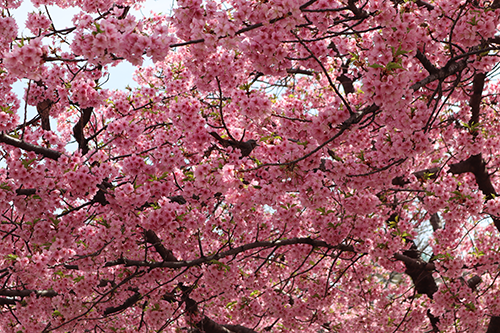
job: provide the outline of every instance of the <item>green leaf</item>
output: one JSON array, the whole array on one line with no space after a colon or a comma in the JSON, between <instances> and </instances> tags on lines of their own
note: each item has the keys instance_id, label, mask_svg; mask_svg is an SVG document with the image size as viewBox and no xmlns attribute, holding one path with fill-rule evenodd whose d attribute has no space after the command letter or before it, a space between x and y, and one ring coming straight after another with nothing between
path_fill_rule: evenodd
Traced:
<instances>
[{"instance_id":1,"label":"green leaf","mask_svg":"<svg viewBox=\"0 0 500 333\"><path fill-rule=\"evenodd\" d=\"M427 180L431 179L431 177L435 175L435 173L429 172L425 172L423 176L424 181L425 180Z\"/></svg>"},{"instance_id":2,"label":"green leaf","mask_svg":"<svg viewBox=\"0 0 500 333\"><path fill-rule=\"evenodd\" d=\"M474 26L478 25L479 20L478 20L475 15L471 20L466 23L468 23Z\"/></svg>"},{"instance_id":3,"label":"green leaf","mask_svg":"<svg viewBox=\"0 0 500 333\"><path fill-rule=\"evenodd\" d=\"M84 276L79 276L73 279L73 281L77 283L83 280L84 280Z\"/></svg>"},{"instance_id":4,"label":"green leaf","mask_svg":"<svg viewBox=\"0 0 500 333\"><path fill-rule=\"evenodd\" d=\"M36 160L36 158L32 158L34 159L25 159L21 161L22 165L26 168L28 168L30 164Z\"/></svg>"},{"instance_id":5,"label":"green leaf","mask_svg":"<svg viewBox=\"0 0 500 333\"><path fill-rule=\"evenodd\" d=\"M63 316L60 312L59 310L55 310L52 315L52 316L57 317L63 317Z\"/></svg>"},{"instance_id":6,"label":"green leaf","mask_svg":"<svg viewBox=\"0 0 500 333\"><path fill-rule=\"evenodd\" d=\"M230 270L230 266L227 265L217 260L214 259L208 262L211 264L215 264L219 266L219 268L226 270L224 271L228 271Z\"/></svg>"},{"instance_id":7,"label":"green leaf","mask_svg":"<svg viewBox=\"0 0 500 333\"><path fill-rule=\"evenodd\" d=\"M10 191L11 193L12 189L11 186L7 183L6 182L2 182L1 184L0 182L0 188L1 190Z\"/></svg>"},{"instance_id":8,"label":"green leaf","mask_svg":"<svg viewBox=\"0 0 500 333\"><path fill-rule=\"evenodd\" d=\"M237 301L231 301L233 302L229 302L228 305L227 303L225 307L230 310L232 310L237 303Z\"/></svg>"},{"instance_id":9,"label":"green leaf","mask_svg":"<svg viewBox=\"0 0 500 333\"><path fill-rule=\"evenodd\" d=\"M394 53L394 47L392 47L393 51L394 58L395 57L397 57L401 55L409 53L409 51L403 50L400 45L396 51Z\"/></svg>"},{"instance_id":10,"label":"green leaf","mask_svg":"<svg viewBox=\"0 0 500 333\"><path fill-rule=\"evenodd\" d=\"M468 311L476 311L476 307L474 303L470 302L465 304L464 304Z\"/></svg>"},{"instance_id":11,"label":"green leaf","mask_svg":"<svg viewBox=\"0 0 500 333\"><path fill-rule=\"evenodd\" d=\"M98 34L99 33L104 33L104 32L100 27L100 25L96 22L94 22L95 28L96 26L96 31L92 32L92 33L94 36Z\"/></svg>"},{"instance_id":12,"label":"green leaf","mask_svg":"<svg viewBox=\"0 0 500 333\"><path fill-rule=\"evenodd\" d=\"M400 69L404 68L398 63L394 62L390 62L386 65L386 69L389 71L396 69Z\"/></svg>"},{"instance_id":13,"label":"green leaf","mask_svg":"<svg viewBox=\"0 0 500 333\"><path fill-rule=\"evenodd\" d=\"M15 261L20 257L14 254L7 254L4 258L5 258L5 260Z\"/></svg>"},{"instance_id":14,"label":"green leaf","mask_svg":"<svg viewBox=\"0 0 500 333\"><path fill-rule=\"evenodd\" d=\"M370 65L369 66L369 67L374 68L384 68L384 66L379 64L372 64Z\"/></svg>"}]
</instances>

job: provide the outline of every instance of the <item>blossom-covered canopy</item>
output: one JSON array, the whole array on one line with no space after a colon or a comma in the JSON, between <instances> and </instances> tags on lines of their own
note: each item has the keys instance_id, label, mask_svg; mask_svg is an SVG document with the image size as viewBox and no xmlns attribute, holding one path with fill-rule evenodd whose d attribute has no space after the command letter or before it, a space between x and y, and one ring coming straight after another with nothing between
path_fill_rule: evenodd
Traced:
<instances>
[{"instance_id":1,"label":"blossom-covered canopy","mask_svg":"<svg viewBox=\"0 0 500 333\"><path fill-rule=\"evenodd\" d=\"M400 332L500 332L500 201L499 197L500 133L498 69L500 1L476 0L283 0L177 1L171 15L154 14L138 19L131 12L141 1L31 0L38 11L29 14L23 34L12 12L23 0L4 0L0 5L0 331L5 332ZM122 62L134 64L136 87L120 90L106 87L110 69ZM70 27L59 27L52 19L51 6L78 9ZM13 85L21 82L25 88L22 97L13 92Z\"/></svg>"}]
</instances>

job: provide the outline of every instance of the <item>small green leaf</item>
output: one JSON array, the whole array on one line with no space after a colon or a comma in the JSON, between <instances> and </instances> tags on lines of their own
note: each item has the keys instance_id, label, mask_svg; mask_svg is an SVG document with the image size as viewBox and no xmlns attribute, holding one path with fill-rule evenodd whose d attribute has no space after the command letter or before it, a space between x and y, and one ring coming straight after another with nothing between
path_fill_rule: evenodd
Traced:
<instances>
[{"instance_id":1,"label":"small green leaf","mask_svg":"<svg viewBox=\"0 0 500 333\"><path fill-rule=\"evenodd\" d=\"M400 45L396 51L395 52L393 47L392 50L393 48L393 53L394 57L397 57L401 55L409 53L409 51L403 50Z\"/></svg>"},{"instance_id":2,"label":"small green leaf","mask_svg":"<svg viewBox=\"0 0 500 333\"><path fill-rule=\"evenodd\" d=\"M73 281L77 283L83 280L84 280L84 276L79 276L73 279Z\"/></svg>"},{"instance_id":3,"label":"small green leaf","mask_svg":"<svg viewBox=\"0 0 500 333\"><path fill-rule=\"evenodd\" d=\"M228 305L227 303L225 307L230 310L232 310L237 303L237 301L231 301L233 302L229 302Z\"/></svg>"},{"instance_id":4,"label":"small green leaf","mask_svg":"<svg viewBox=\"0 0 500 333\"><path fill-rule=\"evenodd\" d=\"M400 69L404 68L398 63L394 62L390 62L386 65L386 69L389 71L396 69Z\"/></svg>"},{"instance_id":5,"label":"small green leaf","mask_svg":"<svg viewBox=\"0 0 500 333\"><path fill-rule=\"evenodd\" d=\"M8 254L4 257L6 260L15 261L20 257L14 254Z\"/></svg>"}]
</instances>

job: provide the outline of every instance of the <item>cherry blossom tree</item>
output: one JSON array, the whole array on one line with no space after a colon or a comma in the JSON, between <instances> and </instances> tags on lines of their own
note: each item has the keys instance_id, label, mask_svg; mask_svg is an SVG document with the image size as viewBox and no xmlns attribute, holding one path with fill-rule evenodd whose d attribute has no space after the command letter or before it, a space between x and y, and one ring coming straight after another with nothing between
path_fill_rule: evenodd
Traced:
<instances>
[{"instance_id":1,"label":"cherry blossom tree","mask_svg":"<svg viewBox=\"0 0 500 333\"><path fill-rule=\"evenodd\" d=\"M140 1L32 0L38 11L29 15L24 36L11 12L22 0L5 0L0 3L0 213L0 332L205 332L210 333L295 332L500 332L500 201L498 197L500 160L500 100L498 79L500 40L500 1L468 0L236 0L224 1L178 0L172 15L154 14L140 19L129 13ZM137 88L116 90L105 88L110 69L121 62L134 64ZM61 28L53 22L48 5L79 8L71 27ZM12 91L14 82L24 83L23 97ZM144 59L152 59L153 66L143 66Z\"/></svg>"}]
</instances>

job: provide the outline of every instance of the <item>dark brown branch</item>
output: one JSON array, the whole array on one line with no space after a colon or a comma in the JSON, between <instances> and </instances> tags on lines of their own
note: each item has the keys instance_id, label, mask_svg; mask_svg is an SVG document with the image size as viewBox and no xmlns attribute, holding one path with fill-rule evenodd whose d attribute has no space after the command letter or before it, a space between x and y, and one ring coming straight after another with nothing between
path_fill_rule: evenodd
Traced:
<instances>
[{"instance_id":1,"label":"dark brown branch","mask_svg":"<svg viewBox=\"0 0 500 333\"><path fill-rule=\"evenodd\" d=\"M410 86L410 90L411 89L415 91L436 80L442 80L461 71L467 67L467 59L464 59L459 62L454 62L440 69L434 74L430 75L424 79Z\"/></svg>"},{"instance_id":2,"label":"dark brown branch","mask_svg":"<svg viewBox=\"0 0 500 333\"><path fill-rule=\"evenodd\" d=\"M167 197L171 202L175 202L181 205L183 205L187 203L186 199L181 195L177 195L175 196L171 196Z\"/></svg>"},{"instance_id":3,"label":"dark brown branch","mask_svg":"<svg viewBox=\"0 0 500 333\"><path fill-rule=\"evenodd\" d=\"M169 262L178 262L177 258L173 255L172 251L167 249L163 246L162 242L153 230L150 229L145 232L145 236L146 242L152 244L157 252L158 252L164 261Z\"/></svg>"},{"instance_id":4,"label":"dark brown branch","mask_svg":"<svg viewBox=\"0 0 500 333\"><path fill-rule=\"evenodd\" d=\"M349 62L348 60L347 63L342 64L341 69L342 67L342 73L341 75L337 77L337 82L338 80L341 84L343 88L345 94L354 93L355 91L353 84L353 80L347 76L348 72Z\"/></svg>"},{"instance_id":5,"label":"dark brown branch","mask_svg":"<svg viewBox=\"0 0 500 333\"><path fill-rule=\"evenodd\" d=\"M88 107L90 108L86 108L82 109L82 114L79 120L75 125L73 128L73 135L78 143L79 147L79 148L82 152L82 155L85 155L89 150L88 144L88 140L84 136L84 129L88 122L89 122L93 109L92 107Z\"/></svg>"},{"instance_id":6,"label":"dark brown branch","mask_svg":"<svg viewBox=\"0 0 500 333\"><path fill-rule=\"evenodd\" d=\"M36 108L41 120L41 126L43 130L49 131L51 130L50 125L50 109L53 107L51 106L55 103L50 99L46 99L42 101L38 103L37 102Z\"/></svg>"},{"instance_id":7,"label":"dark brown branch","mask_svg":"<svg viewBox=\"0 0 500 333\"><path fill-rule=\"evenodd\" d=\"M467 172L471 172L475 176L476 182L479 188L483 193L486 197L487 200L491 199L496 196L496 192L491 182L491 180L486 168L486 163L482 158L482 154L473 155L466 160L451 165L449 172L453 174L459 174Z\"/></svg>"},{"instance_id":8,"label":"dark brown branch","mask_svg":"<svg viewBox=\"0 0 500 333\"><path fill-rule=\"evenodd\" d=\"M348 6L355 16L357 18L363 19L369 16L367 12L361 10L354 4L358 1L354 0L348 0Z\"/></svg>"},{"instance_id":9,"label":"dark brown branch","mask_svg":"<svg viewBox=\"0 0 500 333\"><path fill-rule=\"evenodd\" d=\"M194 329L193 332L198 333L256 333L255 331L245 327L238 325L221 325L204 315L201 320L196 323L192 324ZM198 305L196 301L189 297L190 294L194 287L188 287L180 283L179 288L182 292L181 298L185 305L186 313L190 316L199 316L199 310Z\"/></svg>"},{"instance_id":10,"label":"dark brown branch","mask_svg":"<svg viewBox=\"0 0 500 333\"><path fill-rule=\"evenodd\" d=\"M0 296L15 297L27 297L33 294L40 297L54 297L58 295L58 293L52 290L18 290L4 289L0 289Z\"/></svg>"},{"instance_id":11,"label":"dark brown branch","mask_svg":"<svg viewBox=\"0 0 500 333\"><path fill-rule=\"evenodd\" d=\"M434 6L429 3L422 0L416 0L415 3L420 7L425 7L428 11L432 11L434 8Z\"/></svg>"},{"instance_id":12,"label":"dark brown branch","mask_svg":"<svg viewBox=\"0 0 500 333\"><path fill-rule=\"evenodd\" d=\"M354 252L353 246L341 244L337 245L332 245L322 241L309 238L292 238L290 239L280 240L272 242L268 241L256 242L247 244L222 252L209 256L193 260L179 261L150 262L137 260L130 260L121 258L116 260L110 261L105 264L105 267L120 265L141 267L139 266L154 268L165 267L177 269L184 267L189 267L198 266L206 263L210 263L229 256L233 256L253 249L258 249L278 247L299 244L307 244L316 247L345 251Z\"/></svg>"},{"instance_id":13,"label":"dark brown branch","mask_svg":"<svg viewBox=\"0 0 500 333\"><path fill-rule=\"evenodd\" d=\"M479 189L481 190L488 200L495 196L496 192L491 182L490 177L487 171L485 162L482 158L481 154L477 154L472 156L465 160L450 165L449 172L453 174L461 174L470 172L475 176ZM418 171L413 173L419 180L424 180L426 174L428 175L428 179L435 179L440 169L436 167L437 168L432 168ZM392 184L398 186L403 186L410 182L406 180L401 175L392 179Z\"/></svg>"},{"instance_id":14,"label":"dark brown branch","mask_svg":"<svg viewBox=\"0 0 500 333\"><path fill-rule=\"evenodd\" d=\"M431 271L435 270L435 265L432 263L428 263L411 257L400 253L395 253L394 258L398 260L403 262L406 266L411 268L414 269L418 269L427 271Z\"/></svg>"},{"instance_id":15,"label":"dark brown branch","mask_svg":"<svg viewBox=\"0 0 500 333\"><path fill-rule=\"evenodd\" d=\"M2 132L0 135L0 142L22 149L26 151L31 151L44 156L50 159L57 161L63 154L57 151L47 148L28 143L13 137L5 134Z\"/></svg>"},{"instance_id":16,"label":"dark brown branch","mask_svg":"<svg viewBox=\"0 0 500 333\"><path fill-rule=\"evenodd\" d=\"M471 290L476 291L477 285L479 285L482 281L481 277L477 275L474 275L474 276L467 280L467 284Z\"/></svg>"},{"instance_id":17,"label":"dark brown branch","mask_svg":"<svg viewBox=\"0 0 500 333\"><path fill-rule=\"evenodd\" d=\"M472 115L469 121L469 126L471 129L471 133L474 137L477 136L478 132L477 128L473 126L478 124L480 119L480 105L486 77L486 73L478 73L474 75L472 91L472 94L470 98L469 106L471 107L471 111Z\"/></svg>"},{"instance_id":18,"label":"dark brown branch","mask_svg":"<svg viewBox=\"0 0 500 333\"><path fill-rule=\"evenodd\" d=\"M440 168L436 167L434 168L426 169L418 171L412 173L418 180L423 181L426 177L426 175L428 179L435 179L440 169ZM403 176L399 176L392 179L392 185L399 186L403 186L410 183L410 181L406 180Z\"/></svg>"},{"instance_id":19,"label":"dark brown branch","mask_svg":"<svg viewBox=\"0 0 500 333\"><path fill-rule=\"evenodd\" d=\"M417 50L416 55L416 57L421 63L424 67L429 73L430 74L435 74L439 71L429 60L420 50Z\"/></svg>"},{"instance_id":20,"label":"dark brown branch","mask_svg":"<svg viewBox=\"0 0 500 333\"><path fill-rule=\"evenodd\" d=\"M16 190L16 194L19 195L24 195L28 196L36 194L36 192L37 190L33 188L29 188L23 189L24 188L20 188Z\"/></svg>"},{"instance_id":21,"label":"dark brown branch","mask_svg":"<svg viewBox=\"0 0 500 333\"><path fill-rule=\"evenodd\" d=\"M237 333L257 333L257 332L253 330L243 326L239 325L221 325L224 327L228 329L232 332Z\"/></svg>"},{"instance_id":22,"label":"dark brown branch","mask_svg":"<svg viewBox=\"0 0 500 333\"><path fill-rule=\"evenodd\" d=\"M287 69L287 73L290 74L296 74L309 75L309 76L313 75L314 72L310 70L297 69L291 68L292 69Z\"/></svg>"},{"instance_id":23,"label":"dark brown branch","mask_svg":"<svg viewBox=\"0 0 500 333\"><path fill-rule=\"evenodd\" d=\"M494 317L491 317L490 322L487 329L486 333L500 333L500 317L496 316L492 316Z\"/></svg>"},{"instance_id":24,"label":"dark brown branch","mask_svg":"<svg viewBox=\"0 0 500 333\"><path fill-rule=\"evenodd\" d=\"M14 299L0 298L0 306L3 305L15 305L16 303L16 301Z\"/></svg>"},{"instance_id":25,"label":"dark brown branch","mask_svg":"<svg viewBox=\"0 0 500 333\"><path fill-rule=\"evenodd\" d=\"M132 306L141 299L141 296L139 292L135 292L132 296L127 299L126 299L124 303L118 306L114 307L109 307L105 309L104 314L105 316L108 315L124 310Z\"/></svg>"},{"instance_id":26,"label":"dark brown branch","mask_svg":"<svg viewBox=\"0 0 500 333\"><path fill-rule=\"evenodd\" d=\"M429 220L431 225L433 229L433 231L436 231L443 228L442 223L439 217L438 213L435 213L431 215L430 220Z\"/></svg>"}]
</instances>

